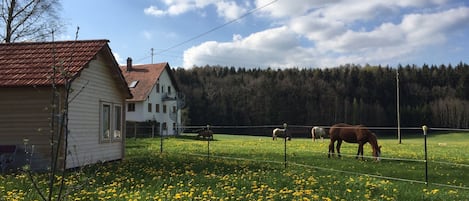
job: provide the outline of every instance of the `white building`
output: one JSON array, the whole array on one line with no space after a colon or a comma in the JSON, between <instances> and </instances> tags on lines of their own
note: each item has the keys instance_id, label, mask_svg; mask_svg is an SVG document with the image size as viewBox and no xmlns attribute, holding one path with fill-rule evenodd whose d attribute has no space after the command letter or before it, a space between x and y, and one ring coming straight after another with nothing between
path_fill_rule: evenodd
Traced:
<instances>
[{"instance_id":1,"label":"white building","mask_svg":"<svg viewBox=\"0 0 469 201\"><path fill-rule=\"evenodd\" d=\"M178 128L181 123L180 107L179 90L171 69L168 63L149 64L139 65L132 65L132 61L130 57L127 60L127 66L121 66L121 70L129 86L129 88L133 96L131 99L126 99L127 108L126 113L126 119L128 123L136 125L150 125L152 121L156 123L157 133L161 132L165 135L173 135L178 133ZM132 136L132 132L127 135Z\"/></svg>"}]
</instances>

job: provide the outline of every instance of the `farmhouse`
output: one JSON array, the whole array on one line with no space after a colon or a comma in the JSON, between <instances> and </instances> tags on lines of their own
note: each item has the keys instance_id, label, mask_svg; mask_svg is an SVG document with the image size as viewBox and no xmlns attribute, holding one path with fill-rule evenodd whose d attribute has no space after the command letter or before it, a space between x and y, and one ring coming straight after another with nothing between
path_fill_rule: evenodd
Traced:
<instances>
[{"instance_id":1,"label":"farmhouse","mask_svg":"<svg viewBox=\"0 0 469 201\"><path fill-rule=\"evenodd\" d=\"M178 134L181 121L180 109L183 100L180 93L171 69L168 63L136 65L132 65L132 59L128 57L126 66L121 66L122 72L130 88L133 98L127 99L127 109L126 113L129 136L138 132L139 128L147 128L151 126L153 131L147 129L146 133L153 132L153 134L171 135Z\"/></svg>"},{"instance_id":2,"label":"farmhouse","mask_svg":"<svg viewBox=\"0 0 469 201\"><path fill-rule=\"evenodd\" d=\"M103 161L117 160L124 158L125 123L125 99L132 97L131 93L108 44L109 40L85 40L81 41L37 42L14 43L0 44L0 145L13 145L17 147L15 161L11 166L20 166L26 163L30 164L32 169L45 169L51 167L51 147L58 147L59 159L61 168L72 168ZM59 137L60 132L63 136Z\"/></svg>"}]
</instances>

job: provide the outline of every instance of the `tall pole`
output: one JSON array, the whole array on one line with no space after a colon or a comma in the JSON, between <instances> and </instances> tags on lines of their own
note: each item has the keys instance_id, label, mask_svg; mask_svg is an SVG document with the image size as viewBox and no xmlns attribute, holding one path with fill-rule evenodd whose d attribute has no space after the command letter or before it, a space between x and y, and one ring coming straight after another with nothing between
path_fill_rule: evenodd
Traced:
<instances>
[{"instance_id":1,"label":"tall pole","mask_svg":"<svg viewBox=\"0 0 469 201\"><path fill-rule=\"evenodd\" d=\"M400 108L399 87L399 67L397 67L396 70L396 82L397 104L397 129L398 141L400 145L401 143L401 137L400 120Z\"/></svg>"},{"instance_id":2,"label":"tall pole","mask_svg":"<svg viewBox=\"0 0 469 201\"><path fill-rule=\"evenodd\" d=\"M153 64L154 48L151 48L151 64Z\"/></svg>"},{"instance_id":3,"label":"tall pole","mask_svg":"<svg viewBox=\"0 0 469 201\"><path fill-rule=\"evenodd\" d=\"M287 131L288 133L287 128L287 123L285 123L283 124L284 130L284 164L286 170L287 167Z\"/></svg>"},{"instance_id":4,"label":"tall pole","mask_svg":"<svg viewBox=\"0 0 469 201\"><path fill-rule=\"evenodd\" d=\"M428 164L427 147L427 132L428 128L425 124L423 127L422 125L422 129L424 133L424 150L425 154L424 158L425 164L425 183L428 187Z\"/></svg>"}]
</instances>

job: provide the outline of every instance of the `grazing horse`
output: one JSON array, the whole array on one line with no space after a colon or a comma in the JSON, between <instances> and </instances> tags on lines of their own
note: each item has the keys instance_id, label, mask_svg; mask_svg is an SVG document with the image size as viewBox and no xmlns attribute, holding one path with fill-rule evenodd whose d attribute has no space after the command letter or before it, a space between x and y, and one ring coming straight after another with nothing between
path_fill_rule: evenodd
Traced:
<instances>
[{"instance_id":1,"label":"grazing horse","mask_svg":"<svg viewBox=\"0 0 469 201\"><path fill-rule=\"evenodd\" d=\"M287 131L285 135L285 129L275 128L274 130L273 128L272 135L272 139L275 140L276 140L277 137L284 137L288 140L291 140L291 136L290 132Z\"/></svg>"},{"instance_id":2,"label":"grazing horse","mask_svg":"<svg viewBox=\"0 0 469 201\"><path fill-rule=\"evenodd\" d=\"M213 131L209 130L201 130L199 131L198 132L197 139L201 139L200 138L204 139L213 140Z\"/></svg>"},{"instance_id":3,"label":"grazing horse","mask_svg":"<svg viewBox=\"0 0 469 201\"><path fill-rule=\"evenodd\" d=\"M326 137L326 133L324 129L320 127L319 127L316 126L311 129L312 141L314 142L316 138L320 137L322 140L323 142L324 140L325 135Z\"/></svg>"},{"instance_id":4,"label":"grazing horse","mask_svg":"<svg viewBox=\"0 0 469 201\"><path fill-rule=\"evenodd\" d=\"M329 149L328 158L332 154L334 154L334 144L337 140L337 147L336 147L339 158L340 156L340 148L342 141L350 143L359 143L356 159L360 155L363 160L363 145L367 143L367 141L371 145L375 159L379 161L381 153L381 146L378 146L377 138L375 134L362 125L358 125L354 126L342 123L340 123L332 126L329 131L329 135L331 140L329 145Z\"/></svg>"}]
</instances>

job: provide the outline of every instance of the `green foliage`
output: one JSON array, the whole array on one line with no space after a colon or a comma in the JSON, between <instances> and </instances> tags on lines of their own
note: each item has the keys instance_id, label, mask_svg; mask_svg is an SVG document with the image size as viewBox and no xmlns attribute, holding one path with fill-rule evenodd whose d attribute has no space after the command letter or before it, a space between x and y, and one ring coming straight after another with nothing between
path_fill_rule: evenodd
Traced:
<instances>
[{"instance_id":1,"label":"green foliage","mask_svg":"<svg viewBox=\"0 0 469 201\"><path fill-rule=\"evenodd\" d=\"M190 69L175 69L175 76L182 92L186 94L187 105L189 111L188 116L192 125L266 125L279 124L285 122L298 125L331 125L338 122L344 122L360 124L371 126L397 126L396 93L396 68L399 72L401 126L418 126L425 124L435 127L469 128L469 65L461 63L454 67L450 65L432 66L425 65L421 67L406 65L398 68L348 65L336 68L320 69L286 69L282 70L264 69L250 69L214 66L198 67Z\"/></svg>"},{"instance_id":2,"label":"green foliage","mask_svg":"<svg viewBox=\"0 0 469 201\"><path fill-rule=\"evenodd\" d=\"M433 183L468 187L469 175L463 173L468 171L468 153L463 151L469 140L469 135L462 133L439 135L430 133L428 141L430 166L428 186L418 182L424 180L424 166L423 162L383 160L377 163L371 159L356 160L354 156L357 146L353 144L343 144L343 159L334 158L328 159L326 154L328 142L317 141L313 143L310 139L294 139L287 144L288 169L283 166L283 140L273 141L268 137L224 135L215 135L215 141L195 140L195 134L185 134L180 137L164 139L164 152L160 154L160 139L146 139L128 140L126 160L94 165L77 172L72 171L67 174L65 179L67 200L342 200L463 200L469 196L469 190L438 186ZM24 174L0 175L0 200L34 200L39 198ZM423 139L421 135L406 136L402 144L397 144L396 139L380 139L383 150L384 157L393 158L423 159ZM465 166L435 163L435 161L464 164ZM47 175L39 175L43 182L38 185L46 185ZM412 182L390 179L386 177L416 180ZM211 154L209 159L206 154L209 142ZM365 148L365 155L370 154L370 148L368 144ZM386 178L370 176L365 174L382 176Z\"/></svg>"}]
</instances>

